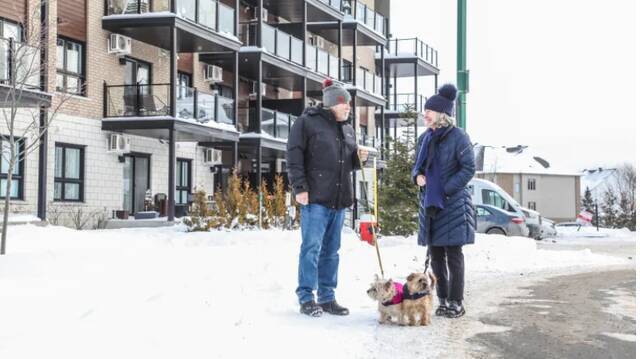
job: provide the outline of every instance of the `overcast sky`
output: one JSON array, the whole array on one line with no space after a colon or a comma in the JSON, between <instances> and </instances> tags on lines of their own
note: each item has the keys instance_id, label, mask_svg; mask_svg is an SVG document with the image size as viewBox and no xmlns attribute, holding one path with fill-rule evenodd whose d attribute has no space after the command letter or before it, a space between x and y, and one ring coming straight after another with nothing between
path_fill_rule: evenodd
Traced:
<instances>
[{"instance_id":1,"label":"overcast sky","mask_svg":"<svg viewBox=\"0 0 640 359\"><path fill-rule=\"evenodd\" d=\"M467 11L467 66L470 71L467 129L474 142L493 145L530 145L555 164L577 169L598 166L612 166L624 162L636 162L636 121L635 104L637 100L635 79L637 58L635 49L638 41L634 24L636 14L634 0L588 1L578 0L468 0ZM441 70L439 83L455 82L456 60L456 0L392 0L391 30L395 38L418 37L438 50ZM421 93L430 96L434 91L433 80L422 78L420 85ZM412 85L404 91L412 91Z\"/></svg>"}]
</instances>

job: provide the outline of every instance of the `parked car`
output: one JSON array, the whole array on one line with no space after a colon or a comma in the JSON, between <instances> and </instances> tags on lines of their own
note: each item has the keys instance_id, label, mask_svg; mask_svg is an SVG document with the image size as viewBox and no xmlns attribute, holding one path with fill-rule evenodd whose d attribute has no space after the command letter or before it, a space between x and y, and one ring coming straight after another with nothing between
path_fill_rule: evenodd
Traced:
<instances>
[{"instance_id":1,"label":"parked car","mask_svg":"<svg viewBox=\"0 0 640 359\"><path fill-rule=\"evenodd\" d=\"M497 207L486 205L476 205L477 223L476 232L481 233L494 234L498 234L510 236L528 236L528 229L526 225L524 216L513 214Z\"/></svg>"},{"instance_id":2,"label":"parked car","mask_svg":"<svg viewBox=\"0 0 640 359\"><path fill-rule=\"evenodd\" d=\"M542 218L541 223L542 223L541 228L541 238L545 238L556 237L557 235L557 231L555 227L555 223L551 220L546 218Z\"/></svg>"},{"instance_id":3,"label":"parked car","mask_svg":"<svg viewBox=\"0 0 640 359\"><path fill-rule=\"evenodd\" d=\"M529 230L529 237L538 240L542 239L541 233L542 221L542 217L539 212L533 210L520 207L520 211L521 210L525 216L525 221L527 226Z\"/></svg>"},{"instance_id":4,"label":"parked car","mask_svg":"<svg viewBox=\"0 0 640 359\"><path fill-rule=\"evenodd\" d=\"M519 203L514 199L498 185L487 180L477 178L473 178L467 187L471 194L473 203L475 205L487 205L499 208L507 212L512 215L516 215L521 217L525 217L523 212Z\"/></svg>"}]
</instances>

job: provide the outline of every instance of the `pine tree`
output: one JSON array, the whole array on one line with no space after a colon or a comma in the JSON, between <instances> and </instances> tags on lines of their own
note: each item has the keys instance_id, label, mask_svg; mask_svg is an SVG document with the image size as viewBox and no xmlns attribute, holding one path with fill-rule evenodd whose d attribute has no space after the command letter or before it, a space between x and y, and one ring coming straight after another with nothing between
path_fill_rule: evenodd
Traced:
<instances>
[{"instance_id":1,"label":"pine tree","mask_svg":"<svg viewBox=\"0 0 640 359\"><path fill-rule=\"evenodd\" d=\"M584 195L582 198L581 203L582 209L589 212L593 215L592 219L592 223L593 225L597 225L598 221L596 214L595 207L595 203L592 196L591 190L587 187Z\"/></svg>"},{"instance_id":2,"label":"pine tree","mask_svg":"<svg viewBox=\"0 0 640 359\"><path fill-rule=\"evenodd\" d=\"M205 191L200 189L195 192L193 202L189 212L189 216L184 219L184 223L189 227L189 231L209 231L209 219L212 214L208 207L207 200L207 195Z\"/></svg>"},{"instance_id":3,"label":"pine tree","mask_svg":"<svg viewBox=\"0 0 640 359\"><path fill-rule=\"evenodd\" d=\"M413 167L413 147L412 139L398 140L390 140L391 150L386 150L386 165L379 190L379 219L382 235L399 235L406 236L416 233L418 226L418 187L412 182L411 171Z\"/></svg>"},{"instance_id":4,"label":"pine tree","mask_svg":"<svg viewBox=\"0 0 640 359\"><path fill-rule=\"evenodd\" d=\"M600 215L601 225L613 228L618 224L619 210L619 200L612 188L608 187L606 190L603 197L603 203L601 208Z\"/></svg>"},{"instance_id":5,"label":"pine tree","mask_svg":"<svg viewBox=\"0 0 640 359\"><path fill-rule=\"evenodd\" d=\"M263 179L261 183L260 190L263 195L262 225L262 228L267 229L273 225L275 221L275 208L274 197L269 191L265 180Z\"/></svg>"}]
</instances>

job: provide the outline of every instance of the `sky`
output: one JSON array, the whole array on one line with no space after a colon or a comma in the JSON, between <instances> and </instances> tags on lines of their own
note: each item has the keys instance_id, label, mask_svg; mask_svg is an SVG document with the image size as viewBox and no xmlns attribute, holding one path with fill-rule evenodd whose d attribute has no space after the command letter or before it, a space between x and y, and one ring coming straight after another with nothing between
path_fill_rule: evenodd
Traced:
<instances>
[{"instance_id":1,"label":"sky","mask_svg":"<svg viewBox=\"0 0 640 359\"><path fill-rule=\"evenodd\" d=\"M489 0L469 0L467 4L467 66L470 72L470 91L467 96L467 130L473 142L490 145L509 146L521 144L531 146L553 164L576 170L597 167L611 167L626 162L636 163L637 53L637 15L634 0L591 1L575 0ZM391 0L391 31L394 38L418 37L439 51L440 83L455 82L456 64L456 22L457 0ZM433 78L421 78L419 86L421 94L429 96L434 94ZM412 92L413 85L404 81L405 92Z\"/></svg>"}]
</instances>

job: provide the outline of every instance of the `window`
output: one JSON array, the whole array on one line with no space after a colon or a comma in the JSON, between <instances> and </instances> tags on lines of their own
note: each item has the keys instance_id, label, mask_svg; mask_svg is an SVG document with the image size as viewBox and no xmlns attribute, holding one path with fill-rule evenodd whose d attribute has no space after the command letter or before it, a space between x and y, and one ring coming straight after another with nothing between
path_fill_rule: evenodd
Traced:
<instances>
[{"instance_id":1,"label":"window","mask_svg":"<svg viewBox=\"0 0 640 359\"><path fill-rule=\"evenodd\" d=\"M189 194L191 193L191 160L185 159L177 159L176 178L176 191L175 200L177 205L184 204L188 203Z\"/></svg>"},{"instance_id":2,"label":"window","mask_svg":"<svg viewBox=\"0 0 640 359\"><path fill-rule=\"evenodd\" d=\"M509 208L508 204L504 198L496 192L492 190L482 189L482 200L483 204L492 206L506 210Z\"/></svg>"},{"instance_id":3,"label":"window","mask_svg":"<svg viewBox=\"0 0 640 359\"><path fill-rule=\"evenodd\" d=\"M58 38L57 43L57 68L56 87L57 91L65 92L73 94L84 95L84 45L78 42L62 38Z\"/></svg>"},{"instance_id":4,"label":"window","mask_svg":"<svg viewBox=\"0 0 640 359\"><path fill-rule=\"evenodd\" d=\"M8 176L9 164L9 160L11 156L11 147L8 139L3 137L4 138L0 138L0 144L2 152L2 157L0 163L0 198L5 198ZM20 157L13 167L10 194L10 199L23 200L24 184L24 159ZM20 154L24 152L24 141L21 139L15 139L15 153Z\"/></svg>"},{"instance_id":5,"label":"window","mask_svg":"<svg viewBox=\"0 0 640 359\"><path fill-rule=\"evenodd\" d=\"M80 202L84 200L83 194L84 186L84 147L79 145L56 143L55 148L54 183L54 201L75 201Z\"/></svg>"},{"instance_id":6,"label":"window","mask_svg":"<svg viewBox=\"0 0 640 359\"><path fill-rule=\"evenodd\" d=\"M530 178L529 180L528 178L527 186L528 190L536 190L536 179L532 178Z\"/></svg>"},{"instance_id":7,"label":"window","mask_svg":"<svg viewBox=\"0 0 640 359\"><path fill-rule=\"evenodd\" d=\"M536 202L528 202L528 209L535 210L536 210Z\"/></svg>"},{"instance_id":8,"label":"window","mask_svg":"<svg viewBox=\"0 0 640 359\"><path fill-rule=\"evenodd\" d=\"M0 18L0 38L8 39L12 38L20 43L22 40L22 28L20 24L4 19Z\"/></svg>"},{"instance_id":9,"label":"window","mask_svg":"<svg viewBox=\"0 0 640 359\"><path fill-rule=\"evenodd\" d=\"M480 207L476 207L477 216L482 217L487 217L491 215L491 212L484 208Z\"/></svg>"}]
</instances>

